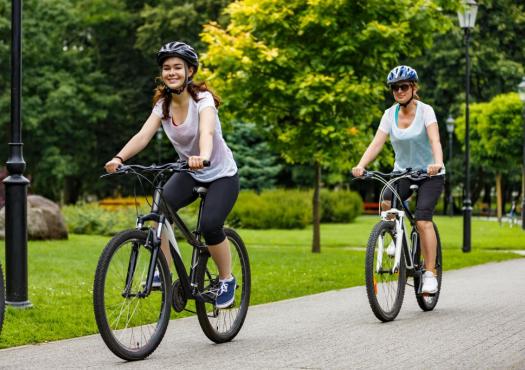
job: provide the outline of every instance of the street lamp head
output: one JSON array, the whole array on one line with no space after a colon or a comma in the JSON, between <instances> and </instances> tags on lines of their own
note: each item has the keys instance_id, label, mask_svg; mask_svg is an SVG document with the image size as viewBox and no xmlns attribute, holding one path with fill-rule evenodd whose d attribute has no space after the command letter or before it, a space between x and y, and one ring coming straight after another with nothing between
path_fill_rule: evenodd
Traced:
<instances>
[{"instance_id":1,"label":"street lamp head","mask_svg":"<svg viewBox=\"0 0 525 370\"><path fill-rule=\"evenodd\" d=\"M446 121L447 132L450 134L452 134L454 131L454 124L455 122L452 116L450 115L449 115Z\"/></svg>"},{"instance_id":2,"label":"street lamp head","mask_svg":"<svg viewBox=\"0 0 525 370\"><path fill-rule=\"evenodd\" d=\"M476 19L477 11L478 6L474 0L462 0L462 9L457 12L458 16L460 27L464 29L470 29L474 28Z\"/></svg>"},{"instance_id":3,"label":"street lamp head","mask_svg":"<svg viewBox=\"0 0 525 370\"><path fill-rule=\"evenodd\" d=\"M518 91L521 101L525 103L525 78L524 76L521 82L518 86Z\"/></svg>"}]
</instances>

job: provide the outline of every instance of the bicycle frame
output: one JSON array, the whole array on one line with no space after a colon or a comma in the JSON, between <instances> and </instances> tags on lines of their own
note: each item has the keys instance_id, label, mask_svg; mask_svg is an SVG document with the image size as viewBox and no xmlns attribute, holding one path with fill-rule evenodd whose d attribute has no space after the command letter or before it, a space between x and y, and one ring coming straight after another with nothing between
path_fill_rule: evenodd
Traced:
<instances>
[{"instance_id":1,"label":"bicycle frame","mask_svg":"<svg viewBox=\"0 0 525 370\"><path fill-rule=\"evenodd\" d=\"M399 202L401 205L401 209L397 208L398 199L397 196L393 195L392 200L391 209L381 212L381 218L383 221L395 223L395 258L391 273L396 273L399 269L401 261L401 251L404 247L405 263L406 267L409 271L415 269L414 261L417 250L419 236L417 231L415 218L403 201ZM381 238L378 248L378 257L376 265L376 271L379 273L382 265L382 258L384 250L384 246ZM412 227L411 233L410 244L407 240L406 224L405 224L404 220L406 216L408 218ZM395 185L395 194L398 190L398 182Z\"/></svg>"},{"instance_id":2,"label":"bicycle frame","mask_svg":"<svg viewBox=\"0 0 525 370\"><path fill-rule=\"evenodd\" d=\"M154 190L153 199L150 213L137 217L136 226L137 230L148 230L148 235L146 244L151 246L152 250L146 281L143 291L138 294L141 297L147 296L151 292L156 260L159 252L162 253L161 248L161 240L163 233L166 235L169 245L170 253L185 296L190 299L194 299L205 302L212 303L214 298L201 294L198 290L198 285L196 281L195 270L197 266L201 255L208 252L207 247L200 239L200 222L204 199L202 195L198 215L197 229L195 233L191 232L176 212L173 213L173 220L176 226L182 233L184 237L193 248L191 263L189 273L187 271L182 259L182 255L177 242L173 229L170 224L168 219L160 211L160 203L162 191L162 186L157 185ZM133 272L135 268L136 254L139 250L134 248L130 260L126 283L126 293L130 296L131 283L133 280ZM156 222L156 226L152 227L143 226L150 221Z\"/></svg>"}]
</instances>

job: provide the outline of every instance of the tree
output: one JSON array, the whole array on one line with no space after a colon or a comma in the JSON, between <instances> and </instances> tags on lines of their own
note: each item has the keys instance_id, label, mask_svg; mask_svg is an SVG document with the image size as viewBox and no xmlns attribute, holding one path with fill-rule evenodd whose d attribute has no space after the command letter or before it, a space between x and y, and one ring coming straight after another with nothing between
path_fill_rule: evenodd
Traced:
<instances>
[{"instance_id":1,"label":"tree","mask_svg":"<svg viewBox=\"0 0 525 370\"><path fill-rule=\"evenodd\" d=\"M479 3L476 25L472 31L469 52L471 60L471 102L487 102L497 95L515 91L517 86L525 72L525 54L521 52L525 47L525 7L525 2L513 0L485 0ZM416 66L421 79L421 96L424 101L433 105L439 122L444 123L448 115L459 116L464 115L465 87L465 55L463 30L458 26L456 13L449 13L450 21L455 25L446 33L437 36L432 47L424 50L423 54L416 58L411 58L408 63ZM475 203L486 184L495 182L491 174L495 175L498 168L491 162L484 163L484 167L480 167L480 162L471 162L472 180L472 201ZM441 137L446 137L446 124L440 124ZM454 178L455 185L462 180L461 169ZM465 136L457 136L459 141L455 146L459 148ZM451 162L448 158L446 165L449 173ZM472 136L473 143L477 140Z\"/></svg>"},{"instance_id":2,"label":"tree","mask_svg":"<svg viewBox=\"0 0 525 370\"><path fill-rule=\"evenodd\" d=\"M471 127L472 145L471 150L472 162L483 168L493 169L496 176L496 185L498 200L498 216L501 221L502 211L502 203L501 192L503 175L509 176L514 174L516 170L520 166L523 147L522 138L522 103L517 93L509 93L496 96L490 102L473 104L471 108ZM458 122L458 133L461 137L465 132L465 121L462 117Z\"/></svg>"},{"instance_id":3,"label":"tree","mask_svg":"<svg viewBox=\"0 0 525 370\"><path fill-rule=\"evenodd\" d=\"M99 71L95 62L93 48L89 47L89 34L80 24L77 10L71 1L27 0L25 4L23 16L23 100L22 113L24 148L24 153L28 166L27 173L32 179L32 190L54 199L74 200L83 189L84 181L95 168L91 155L97 152L96 130L107 117L112 105L118 102L103 72ZM10 89L2 89L0 103L4 112L9 111ZM0 3L1 19L9 19L10 10L6 0ZM7 66L0 77L2 85L9 86L9 69ZM4 61L8 61L9 46L4 44L0 49ZM8 127L9 115L5 114L0 122L3 127ZM7 23L1 22L1 34L8 33ZM9 41L9 36L1 39ZM6 140L0 145L4 147Z\"/></svg>"},{"instance_id":4,"label":"tree","mask_svg":"<svg viewBox=\"0 0 525 370\"><path fill-rule=\"evenodd\" d=\"M264 140L263 136L252 123L240 123L234 122L229 133L225 135L226 140L233 152L239 171L240 183L242 189L252 189L258 192L264 189L274 187L276 183L278 174L283 167L277 163L278 158L270 149L268 142Z\"/></svg>"},{"instance_id":5,"label":"tree","mask_svg":"<svg viewBox=\"0 0 525 370\"><path fill-rule=\"evenodd\" d=\"M450 24L438 5L451 6L449 2L416 1L400 0L359 2L339 0L312 1L292 0L246 0L231 3L226 10L231 22L224 28L215 23L207 25L202 39L208 46L208 51L204 57L205 64L211 71L209 78L222 92L228 112L242 121L251 121L263 126L270 136L272 145L288 163L308 164L315 169L313 205L314 221L312 252L320 252L319 203L319 192L322 168L339 168L348 170L364 148L363 135L368 133L371 122L377 121L381 114L378 105L384 94L384 77L391 67L400 63L403 52L409 50L412 55L420 55L424 49L429 47L434 33L447 30Z\"/></svg>"},{"instance_id":6,"label":"tree","mask_svg":"<svg viewBox=\"0 0 525 370\"><path fill-rule=\"evenodd\" d=\"M137 30L137 36L136 47L142 51L147 55L150 55L158 50L160 45L175 40L188 42L199 51L206 47L201 41L199 36L202 31L202 25L210 21L216 21L220 23L225 23L227 19L226 15L221 15L223 8L233 0L196 0L189 2L185 0L161 0L154 2L154 5L145 4L140 13L143 23Z\"/></svg>"}]
</instances>

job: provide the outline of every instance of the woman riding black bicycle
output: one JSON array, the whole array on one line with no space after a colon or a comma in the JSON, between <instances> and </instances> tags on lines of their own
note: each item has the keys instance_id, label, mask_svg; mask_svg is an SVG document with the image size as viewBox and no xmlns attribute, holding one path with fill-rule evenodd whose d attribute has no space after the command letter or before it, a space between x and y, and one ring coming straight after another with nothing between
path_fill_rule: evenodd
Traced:
<instances>
[{"instance_id":1,"label":"woman riding black bicycle","mask_svg":"<svg viewBox=\"0 0 525 370\"><path fill-rule=\"evenodd\" d=\"M384 112L380 125L373 140L357 165L352 170L352 174L357 177L361 177L365 172L365 167L375 159L381 150L389 135L395 154L394 171L404 171L408 168L426 170L431 177L416 182L419 187L415 214L417 228L421 236L422 250L426 270L423 277L422 293L435 294L438 289L438 282L436 278L436 259L437 239L432 220L435 207L443 188L445 171L437 121L433 108L419 100L417 93L418 89L418 77L416 71L408 66L401 65L394 68L387 76L387 82L393 94L396 103ZM405 178L399 181L398 193L403 200L407 199L411 194L410 186L414 180ZM393 194L391 190L387 188L382 205L383 211L390 208ZM393 244L387 248L394 248Z\"/></svg>"},{"instance_id":2,"label":"woman riding black bicycle","mask_svg":"<svg viewBox=\"0 0 525 370\"><path fill-rule=\"evenodd\" d=\"M145 148L161 125L164 131L173 145L180 159L187 160L190 169L200 171L188 172L176 172L164 186L163 197L170 209L174 212L196 200L198 196L194 191L194 187L201 186L207 188L207 195L203 207L200 227L209 251L219 270L220 284L216 302L216 308L225 308L231 306L234 302L236 283L235 277L231 275L231 259L229 243L224 232L223 225L237 198L239 190L239 181L236 164L231 151L223 140L217 109L220 103L219 98L208 89L205 83L197 83L192 80L199 67L198 55L191 46L182 42L170 42L161 47L157 55L157 61L161 69L161 85L156 88L153 100L154 106L151 114L139 132L133 136L117 155L105 164L105 168L108 173L114 173L119 166ZM163 237L162 248L165 255L170 256L167 241ZM212 164L208 167L204 167L205 160Z\"/></svg>"}]
</instances>

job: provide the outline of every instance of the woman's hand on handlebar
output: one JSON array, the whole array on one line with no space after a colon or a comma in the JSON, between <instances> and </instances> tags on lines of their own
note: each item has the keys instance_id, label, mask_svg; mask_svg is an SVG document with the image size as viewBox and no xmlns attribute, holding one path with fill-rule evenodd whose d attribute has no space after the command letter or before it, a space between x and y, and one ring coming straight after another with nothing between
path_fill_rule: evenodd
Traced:
<instances>
[{"instance_id":1,"label":"woman's hand on handlebar","mask_svg":"<svg viewBox=\"0 0 525 370\"><path fill-rule=\"evenodd\" d=\"M361 166L358 165L352 169L352 175L355 177L361 177L363 176L365 172L365 168Z\"/></svg>"},{"instance_id":2,"label":"woman's hand on handlebar","mask_svg":"<svg viewBox=\"0 0 525 370\"><path fill-rule=\"evenodd\" d=\"M122 165L123 164L121 160L118 158L112 158L111 160L106 163L104 167L107 173L113 173L117 171L118 167Z\"/></svg>"},{"instance_id":3,"label":"woman's hand on handlebar","mask_svg":"<svg viewBox=\"0 0 525 370\"><path fill-rule=\"evenodd\" d=\"M442 163L433 163L435 164L430 164L427 169L427 171L430 176L434 176L438 174L441 169L442 169L443 165Z\"/></svg>"},{"instance_id":4,"label":"woman's hand on handlebar","mask_svg":"<svg viewBox=\"0 0 525 370\"><path fill-rule=\"evenodd\" d=\"M201 169L205 167L205 161L209 161L210 160L202 156L190 156L188 159L188 165L191 170L196 170Z\"/></svg>"}]
</instances>

